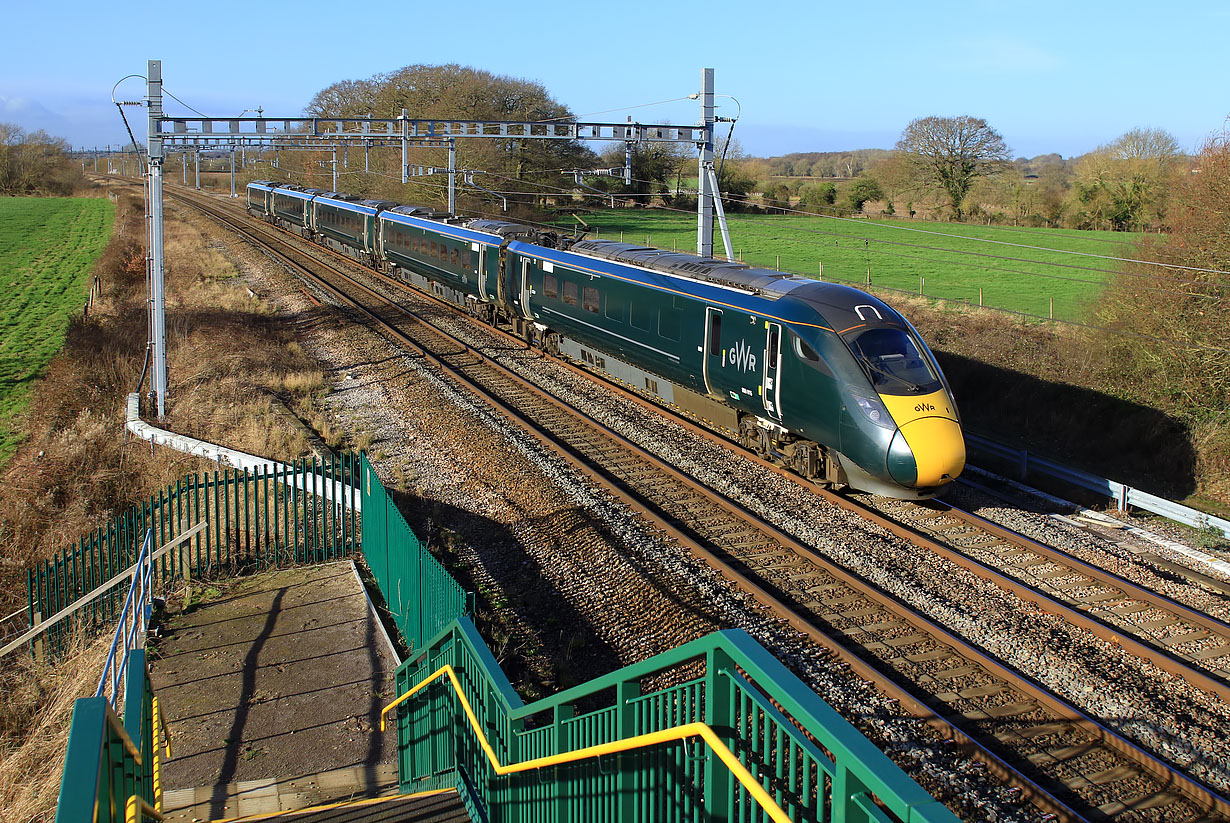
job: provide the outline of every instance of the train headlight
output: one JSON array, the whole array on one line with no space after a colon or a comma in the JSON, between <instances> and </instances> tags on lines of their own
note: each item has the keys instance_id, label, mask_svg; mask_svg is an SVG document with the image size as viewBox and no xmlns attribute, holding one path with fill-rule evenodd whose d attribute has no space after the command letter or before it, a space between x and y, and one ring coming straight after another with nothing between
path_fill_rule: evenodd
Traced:
<instances>
[{"instance_id":1,"label":"train headlight","mask_svg":"<svg viewBox=\"0 0 1230 823\"><path fill-rule=\"evenodd\" d=\"M887 429L896 429L896 424L882 403L877 399L854 395L854 398L863 414L873 423Z\"/></svg>"}]
</instances>

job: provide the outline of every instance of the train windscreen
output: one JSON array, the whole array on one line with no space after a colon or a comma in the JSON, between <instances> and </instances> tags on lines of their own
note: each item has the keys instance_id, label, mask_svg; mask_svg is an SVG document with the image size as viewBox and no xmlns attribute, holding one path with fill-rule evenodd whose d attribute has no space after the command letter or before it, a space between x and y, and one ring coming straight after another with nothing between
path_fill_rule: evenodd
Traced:
<instances>
[{"instance_id":1,"label":"train windscreen","mask_svg":"<svg viewBox=\"0 0 1230 823\"><path fill-rule=\"evenodd\" d=\"M864 330L847 338L848 344L878 392L886 394L929 394L942 388L941 380L932 367L929 359L920 349L920 345L907 331L897 328L879 327Z\"/></svg>"}]
</instances>

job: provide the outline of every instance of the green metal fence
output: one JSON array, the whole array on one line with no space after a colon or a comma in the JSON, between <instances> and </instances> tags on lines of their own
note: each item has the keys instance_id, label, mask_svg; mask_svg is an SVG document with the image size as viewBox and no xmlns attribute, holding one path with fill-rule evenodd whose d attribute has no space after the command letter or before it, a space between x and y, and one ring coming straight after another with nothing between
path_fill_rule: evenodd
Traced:
<instances>
[{"instance_id":1,"label":"green metal fence","mask_svg":"<svg viewBox=\"0 0 1230 823\"><path fill-rule=\"evenodd\" d=\"M401 666L396 674L399 694L431 682L398 707L399 772L403 791L456 786L476 820L532 822L563 821L769 821L769 805L758 801L692 725L705 724L780 810L778 819L797 821L921 821L953 823L957 818L925 792L825 702L741 630L719 632L533 704L523 705L468 619L463 618L432 639L422 656ZM671 738L670 730L678 730L673 740L629 747L626 741L649 735ZM439 671L449 665L473 715L468 717L452 682ZM538 760L544 766L516 773L516 764ZM602 753L569 761L579 749Z\"/></svg>"},{"instance_id":2,"label":"green metal fence","mask_svg":"<svg viewBox=\"0 0 1230 823\"><path fill-rule=\"evenodd\" d=\"M360 459L359 471L362 488L362 546L364 559L376 580L398 628L410 649L417 649L455 619L467 613L468 600L465 591L421 543L408 525L364 455Z\"/></svg>"},{"instance_id":3,"label":"green metal fence","mask_svg":"<svg viewBox=\"0 0 1230 823\"><path fill-rule=\"evenodd\" d=\"M50 561L28 571L30 626L35 626L116 577L134 563L147 529L152 529L155 550L202 521L206 528L160 559L154 571L156 589L163 590L172 580L184 577L207 578L302 562L323 562L348 556L358 548L358 458L354 454L298 461L259 472L225 470L187 477L95 531ZM115 619L128 583L121 579L80 611L75 625L100 626ZM63 633L58 627L47 634L54 651Z\"/></svg>"}]
</instances>

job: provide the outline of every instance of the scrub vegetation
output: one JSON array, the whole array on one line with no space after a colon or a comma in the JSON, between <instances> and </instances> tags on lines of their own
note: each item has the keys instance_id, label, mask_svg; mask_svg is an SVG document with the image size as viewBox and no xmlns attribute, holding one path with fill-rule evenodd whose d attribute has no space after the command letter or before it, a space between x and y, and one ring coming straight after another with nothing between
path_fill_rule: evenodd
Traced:
<instances>
[{"instance_id":1,"label":"scrub vegetation","mask_svg":"<svg viewBox=\"0 0 1230 823\"><path fill-rule=\"evenodd\" d=\"M62 346L30 389L29 412L21 421L24 440L0 475L0 614L8 614L26 604L26 569L187 473L214 466L198 459L123 436L126 395L137 387L146 343L145 228L139 190L120 189L114 229L96 268L100 292L87 316L75 299ZM173 206L168 206L166 232L167 313L170 390L175 401L165 426L250 452L288 460L307 452L305 433L272 411L277 401L295 409L301 418L321 414L316 402L323 383L320 367L293 339L292 318L279 313L248 289L235 262L222 255L207 231L179 220ZM72 700L94 690L105 646L90 645L64 665L48 669L17 653L1 662L0 741L0 806L22 820L52 820Z\"/></svg>"}]
</instances>

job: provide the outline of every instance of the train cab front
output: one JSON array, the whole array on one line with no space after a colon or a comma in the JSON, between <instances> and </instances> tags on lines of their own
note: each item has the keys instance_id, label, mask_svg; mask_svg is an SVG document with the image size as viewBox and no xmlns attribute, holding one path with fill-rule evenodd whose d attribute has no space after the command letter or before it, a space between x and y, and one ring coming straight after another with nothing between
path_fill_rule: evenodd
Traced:
<instances>
[{"instance_id":1,"label":"train cab front","mask_svg":"<svg viewBox=\"0 0 1230 823\"><path fill-rule=\"evenodd\" d=\"M958 476L964 468L966 452L959 417L949 388L931 354L909 326L877 325L846 335L846 342L865 373L876 396L854 397L855 401L871 421L892 432L884 462L890 483L905 491L894 496L924 498L932 496Z\"/></svg>"}]
</instances>

